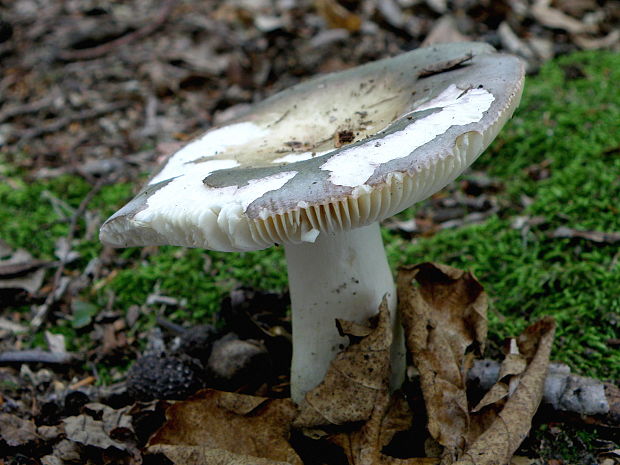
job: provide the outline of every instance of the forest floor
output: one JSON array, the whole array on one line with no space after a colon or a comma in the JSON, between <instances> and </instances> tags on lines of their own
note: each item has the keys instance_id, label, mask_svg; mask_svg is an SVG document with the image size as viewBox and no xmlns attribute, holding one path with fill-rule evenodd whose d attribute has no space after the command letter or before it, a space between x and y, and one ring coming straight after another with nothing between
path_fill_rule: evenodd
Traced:
<instances>
[{"instance_id":1,"label":"forest floor","mask_svg":"<svg viewBox=\"0 0 620 465\"><path fill-rule=\"evenodd\" d=\"M456 40L481 40L526 59L529 74L521 106L492 145L466 174L431 198L384 222L383 235L392 268L431 260L474 272L490 297L488 358L500 358L504 340L546 314L555 317L558 329L551 357L570 366L573 372L618 384L620 380L620 121L620 3L583 0L495 2L389 1L229 1L41 2L0 2L0 408L1 422L37 426L36 434L0 438L0 463L126 463L106 454L109 444L101 439L68 444L40 428L83 413L85 404L96 401L115 408L134 405L135 443L143 446L153 429L145 423L162 421L160 407L136 408L133 402L185 397L204 385L241 392L286 396L290 346L271 345L247 325L290 332L286 271L282 247L248 253L224 253L165 246L114 250L98 242L98 226L136 193L156 164L190 138L246 109L248 105L318 73L337 71L432 43ZM203 378L178 389L148 391L127 383L127 369L142 355L163 347L184 347L186 357L201 343L209 346L231 332L239 339L263 342L254 363L268 357L271 369L256 379L256 366L228 380ZM620 459L618 429L540 417L518 453L551 465L574 463L610 464Z\"/></svg>"}]
</instances>

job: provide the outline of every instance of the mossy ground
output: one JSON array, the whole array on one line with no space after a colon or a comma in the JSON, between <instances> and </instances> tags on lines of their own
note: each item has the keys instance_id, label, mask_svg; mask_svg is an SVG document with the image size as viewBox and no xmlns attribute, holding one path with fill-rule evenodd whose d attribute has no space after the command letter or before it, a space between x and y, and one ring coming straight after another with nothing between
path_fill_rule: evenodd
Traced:
<instances>
[{"instance_id":1,"label":"mossy ground","mask_svg":"<svg viewBox=\"0 0 620 465\"><path fill-rule=\"evenodd\" d=\"M620 93L616 90L620 77L620 56L609 53L579 53L545 65L538 76L529 78L520 108L492 146L475 165L502 181L506 189L499 194L503 210L483 223L437 233L434 237L409 240L395 232L383 231L391 266L433 260L474 271L491 297L490 338L497 348L503 338L517 333L530 322L549 313L559 321L553 357L569 364L575 372L607 379L620 379L620 352L606 342L620 335L620 261L618 244L599 244L580 239L553 238L550 233L559 226L604 231L620 231ZM85 292L80 298L103 309L111 294L115 294L114 309L125 311L132 305L142 305L156 287L161 294L186 300L186 306L167 309L166 317L178 322L209 321L230 289L240 284L275 291L286 290L286 271L282 248L250 253L228 254L170 247L152 250L131 249L118 252L127 264ZM55 240L67 234L69 226L61 212L54 212L45 190L75 209L91 188L81 178L66 176L47 181L27 182L10 166L0 164L0 237L14 247L24 247L38 258L53 259ZM133 187L127 184L104 187L87 208L105 218L130 197ZM102 251L95 235L84 240L85 224L80 222L76 237L81 260L68 268L77 270ZM545 220L525 233L510 226L516 216L541 216ZM549 162L550 177L535 181L528 173L528 166ZM68 319L53 329L79 338L80 332ZM137 325L140 330L153 324L153 313L142 316ZM528 207L520 207L523 194L534 200Z\"/></svg>"}]
</instances>

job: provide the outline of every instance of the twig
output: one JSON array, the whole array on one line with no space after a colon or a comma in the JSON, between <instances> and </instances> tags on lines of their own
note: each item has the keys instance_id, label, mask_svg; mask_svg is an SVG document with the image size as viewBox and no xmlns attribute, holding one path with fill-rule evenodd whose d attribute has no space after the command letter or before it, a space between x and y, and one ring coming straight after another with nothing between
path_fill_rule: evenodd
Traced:
<instances>
[{"instance_id":1,"label":"twig","mask_svg":"<svg viewBox=\"0 0 620 465\"><path fill-rule=\"evenodd\" d=\"M551 235L554 238L578 238L587 240L598 243L613 244L620 241L620 232L612 232L590 231L582 230L561 226L556 229Z\"/></svg>"},{"instance_id":2,"label":"twig","mask_svg":"<svg viewBox=\"0 0 620 465\"><path fill-rule=\"evenodd\" d=\"M82 50L64 51L59 54L60 59L69 61L78 60L87 60L97 58L120 46L126 45L138 39L148 36L160 27L166 20L175 4L174 0L166 0L158 12L153 21L133 32L125 35L116 39L98 46Z\"/></svg>"},{"instance_id":3,"label":"twig","mask_svg":"<svg viewBox=\"0 0 620 465\"><path fill-rule=\"evenodd\" d=\"M14 351L6 351L0 353L0 364L23 363L34 363L57 364L67 364L75 361L79 358L75 354L67 352L50 352L37 349L32 350Z\"/></svg>"},{"instance_id":4,"label":"twig","mask_svg":"<svg viewBox=\"0 0 620 465\"><path fill-rule=\"evenodd\" d=\"M33 102L26 103L21 105L17 105L7 108L0 113L0 124L7 120L23 115L31 113L35 113L50 106L55 96L47 96Z\"/></svg>"},{"instance_id":5,"label":"twig","mask_svg":"<svg viewBox=\"0 0 620 465\"><path fill-rule=\"evenodd\" d=\"M56 291L60 284L62 275L64 271L67 261L68 252L63 257L59 257L60 261L53 278L52 288L49 293L45 301L37 310L35 315L32 320L31 325L33 328L38 329L46 318L51 306L59 296L56 296ZM69 230L67 236L67 243L71 244L75 236L78 220L84 213L87 207L90 202L106 183L103 178L96 183L88 194L84 198L72 216L69 226Z\"/></svg>"},{"instance_id":6,"label":"twig","mask_svg":"<svg viewBox=\"0 0 620 465\"><path fill-rule=\"evenodd\" d=\"M186 332L187 328L172 322L161 316L156 316L156 323L160 326L176 335L180 335Z\"/></svg>"},{"instance_id":7,"label":"twig","mask_svg":"<svg viewBox=\"0 0 620 465\"><path fill-rule=\"evenodd\" d=\"M75 215L75 209L67 203L53 194L49 190L45 190L40 193L42 198L49 201L55 214L60 217L63 221L67 221L70 216Z\"/></svg>"},{"instance_id":8,"label":"twig","mask_svg":"<svg viewBox=\"0 0 620 465\"><path fill-rule=\"evenodd\" d=\"M69 386L69 389L74 390L75 390L81 387L87 386L93 384L96 380L97 379L93 376L89 376L85 378L84 378L77 382Z\"/></svg>"},{"instance_id":9,"label":"twig","mask_svg":"<svg viewBox=\"0 0 620 465\"><path fill-rule=\"evenodd\" d=\"M123 109L129 106L131 102L126 101L122 102L115 102L100 108L88 109L72 115L57 119L56 121L47 125L30 129L31 130L24 131L20 138L22 142L39 137L45 134L56 132L74 122L83 121L89 119L96 118L105 114Z\"/></svg>"},{"instance_id":10,"label":"twig","mask_svg":"<svg viewBox=\"0 0 620 465\"><path fill-rule=\"evenodd\" d=\"M542 403L552 408L554 412L565 412L579 415L587 421L610 427L620 428L620 388L612 384L595 379L571 374L569 366L559 363L552 363L549 368L545 382ZM475 362L473 367L468 374L468 385L478 388L484 392L488 391L497 380L500 370L500 363L492 360L480 360Z\"/></svg>"}]
</instances>

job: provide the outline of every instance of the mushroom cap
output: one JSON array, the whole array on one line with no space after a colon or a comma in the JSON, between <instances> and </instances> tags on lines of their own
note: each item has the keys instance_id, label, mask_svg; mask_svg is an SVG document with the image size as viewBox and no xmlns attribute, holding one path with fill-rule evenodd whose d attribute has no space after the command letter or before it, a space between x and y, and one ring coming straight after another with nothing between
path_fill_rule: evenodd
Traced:
<instances>
[{"instance_id":1,"label":"mushroom cap","mask_svg":"<svg viewBox=\"0 0 620 465\"><path fill-rule=\"evenodd\" d=\"M287 89L253 106L247 113L224 126L213 128L169 157L145 187L134 199L103 223L100 236L104 243L117 247L170 244L224 251L245 251L265 248L277 243L313 242L318 234L360 227L390 216L435 193L462 173L487 148L519 103L524 77L524 65L518 58L496 52L491 46L479 42L435 45L333 74L323 75Z\"/></svg>"}]
</instances>

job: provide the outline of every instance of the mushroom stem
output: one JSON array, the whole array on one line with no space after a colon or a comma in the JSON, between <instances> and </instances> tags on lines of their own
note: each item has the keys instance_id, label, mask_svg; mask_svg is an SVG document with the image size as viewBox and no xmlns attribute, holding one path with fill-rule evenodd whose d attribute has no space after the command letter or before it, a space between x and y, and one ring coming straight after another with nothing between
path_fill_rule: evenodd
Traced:
<instances>
[{"instance_id":1,"label":"mushroom stem","mask_svg":"<svg viewBox=\"0 0 620 465\"><path fill-rule=\"evenodd\" d=\"M321 233L314 243L305 243L293 245L285 245L292 309L293 354L291 372L291 397L297 404L302 401L306 393L322 381L332 360L347 344L347 338L339 336L334 319L338 318L365 324L370 317L376 314L383 296L387 294L394 336L391 355L392 367L391 386L397 388L404 378L405 356L402 329L396 315L396 293L392 274L388 264L378 222L361 228L335 233Z\"/></svg>"}]
</instances>

